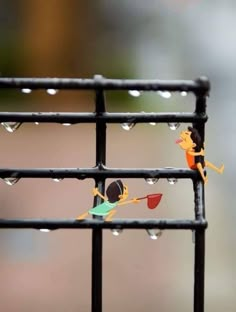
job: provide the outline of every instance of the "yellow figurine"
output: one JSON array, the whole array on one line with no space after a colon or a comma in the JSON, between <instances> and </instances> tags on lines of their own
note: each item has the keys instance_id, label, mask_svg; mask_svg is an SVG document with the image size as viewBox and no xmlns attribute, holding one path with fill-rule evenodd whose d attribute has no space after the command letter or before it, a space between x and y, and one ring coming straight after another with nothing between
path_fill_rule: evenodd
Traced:
<instances>
[{"instance_id":1,"label":"yellow figurine","mask_svg":"<svg viewBox=\"0 0 236 312\"><path fill-rule=\"evenodd\" d=\"M185 149L186 156L186 160L190 169L197 170L198 170L205 184L206 184L208 180L207 176L204 175L204 171L203 169L204 167L208 167L220 174L222 174L224 170L224 165L223 165L219 168L214 165L210 162L206 160L203 162L201 162L201 156L204 156L205 154L201 138L196 128L188 127L187 131L182 131L180 135L180 140L179 138L176 142L184 151ZM200 157L198 159L194 158L196 157ZM204 165L201 164L204 163Z\"/></svg>"}]
</instances>

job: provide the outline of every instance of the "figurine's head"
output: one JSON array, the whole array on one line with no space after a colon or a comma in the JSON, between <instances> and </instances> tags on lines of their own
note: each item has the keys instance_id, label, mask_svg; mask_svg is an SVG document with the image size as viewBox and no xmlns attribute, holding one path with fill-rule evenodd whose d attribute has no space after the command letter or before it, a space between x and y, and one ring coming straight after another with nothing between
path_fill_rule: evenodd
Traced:
<instances>
[{"instance_id":1,"label":"figurine's head","mask_svg":"<svg viewBox=\"0 0 236 312\"><path fill-rule=\"evenodd\" d=\"M119 201L124 201L128 196L128 188L125 184L124 186L121 180L117 180L113 182L107 187L106 194L108 198L108 201L112 203Z\"/></svg>"},{"instance_id":2,"label":"figurine's head","mask_svg":"<svg viewBox=\"0 0 236 312\"><path fill-rule=\"evenodd\" d=\"M184 131L181 132L180 137L176 142L183 150L191 150L197 148L195 147L200 148L202 144L201 143L201 138L196 128L188 127L188 130Z\"/></svg>"}]
</instances>

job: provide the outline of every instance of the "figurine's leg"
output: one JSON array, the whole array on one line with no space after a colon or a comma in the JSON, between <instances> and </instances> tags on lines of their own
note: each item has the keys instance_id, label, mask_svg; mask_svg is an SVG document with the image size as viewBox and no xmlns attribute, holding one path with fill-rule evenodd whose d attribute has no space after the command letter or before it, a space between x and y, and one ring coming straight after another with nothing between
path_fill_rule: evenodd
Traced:
<instances>
[{"instance_id":1,"label":"figurine's leg","mask_svg":"<svg viewBox=\"0 0 236 312\"><path fill-rule=\"evenodd\" d=\"M85 219L88 214L88 212L87 212L85 213L84 213L80 215L75 219L77 220L81 220Z\"/></svg>"},{"instance_id":2,"label":"figurine's leg","mask_svg":"<svg viewBox=\"0 0 236 312\"><path fill-rule=\"evenodd\" d=\"M224 165L222 164L220 168L217 167L210 162L209 161L205 161L205 165L215 171L220 174L222 174L224 170Z\"/></svg>"},{"instance_id":3,"label":"figurine's leg","mask_svg":"<svg viewBox=\"0 0 236 312\"><path fill-rule=\"evenodd\" d=\"M111 221L112 219L112 218L116 212L116 210L114 210L110 211L110 212L106 218L105 217L105 221Z\"/></svg>"},{"instance_id":4,"label":"figurine's leg","mask_svg":"<svg viewBox=\"0 0 236 312\"><path fill-rule=\"evenodd\" d=\"M207 176L205 177L203 168L201 163L200 162L196 164L197 166L197 168L205 184L209 181L208 180Z\"/></svg>"}]
</instances>

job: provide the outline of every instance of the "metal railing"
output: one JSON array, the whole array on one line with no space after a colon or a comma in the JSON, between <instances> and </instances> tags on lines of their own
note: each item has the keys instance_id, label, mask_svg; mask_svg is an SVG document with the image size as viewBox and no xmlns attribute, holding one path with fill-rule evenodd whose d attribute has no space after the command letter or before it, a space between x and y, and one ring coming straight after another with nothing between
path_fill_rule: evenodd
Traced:
<instances>
[{"instance_id":1,"label":"metal railing","mask_svg":"<svg viewBox=\"0 0 236 312\"><path fill-rule=\"evenodd\" d=\"M103 229L149 229L172 230L190 230L195 232L194 269L194 295L193 312L204 312L204 292L205 232L207 225L205 218L204 185L200 176L197 171L180 168L173 169L159 168L146 169L110 168L106 167L106 123L169 123L174 122L191 123L198 130L203 141L204 137L205 122L207 121L206 108L206 101L210 87L208 80L203 77L196 80L169 81L155 80L129 80L107 79L97 74L93 79L41 78L0 78L0 89L54 89L95 90L95 111L91 113L59 113L37 112L0 112L0 123L14 122L25 123L31 122L44 123L96 123L96 162L93 168L46 168L40 169L0 168L0 178L12 178L16 179L25 178L52 178L60 179L69 178L82 179L93 178L100 192L104 194L106 178L161 178L191 179L193 183L195 219L191 220L149 219L119 219L107 222L95 217L91 220L84 220L79 222L73 219L0 219L0 228L20 228L43 229L92 229L92 295L91 312L102 312L102 255ZM191 113L178 112L174 113L110 113L106 111L104 93L109 90L167 91L172 92L192 92L196 98L195 112ZM94 206L101 204L101 199L97 195L94 200Z\"/></svg>"}]
</instances>

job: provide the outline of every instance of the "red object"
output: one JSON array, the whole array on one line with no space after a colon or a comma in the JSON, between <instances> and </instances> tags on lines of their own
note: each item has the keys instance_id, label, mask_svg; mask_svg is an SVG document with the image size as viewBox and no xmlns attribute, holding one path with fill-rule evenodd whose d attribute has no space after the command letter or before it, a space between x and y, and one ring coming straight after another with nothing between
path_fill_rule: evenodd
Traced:
<instances>
[{"instance_id":1,"label":"red object","mask_svg":"<svg viewBox=\"0 0 236 312\"><path fill-rule=\"evenodd\" d=\"M175 143L178 144L182 142L183 140L180 138L176 140Z\"/></svg>"},{"instance_id":2,"label":"red object","mask_svg":"<svg viewBox=\"0 0 236 312\"><path fill-rule=\"evenodd\" d=\"M138 200L147 199L147 205L149 209L153 209L157 207L161 200L163 194L159 193L155 194L151 194L144 197L138 198Z\"/></svg>"}]
</instances>

